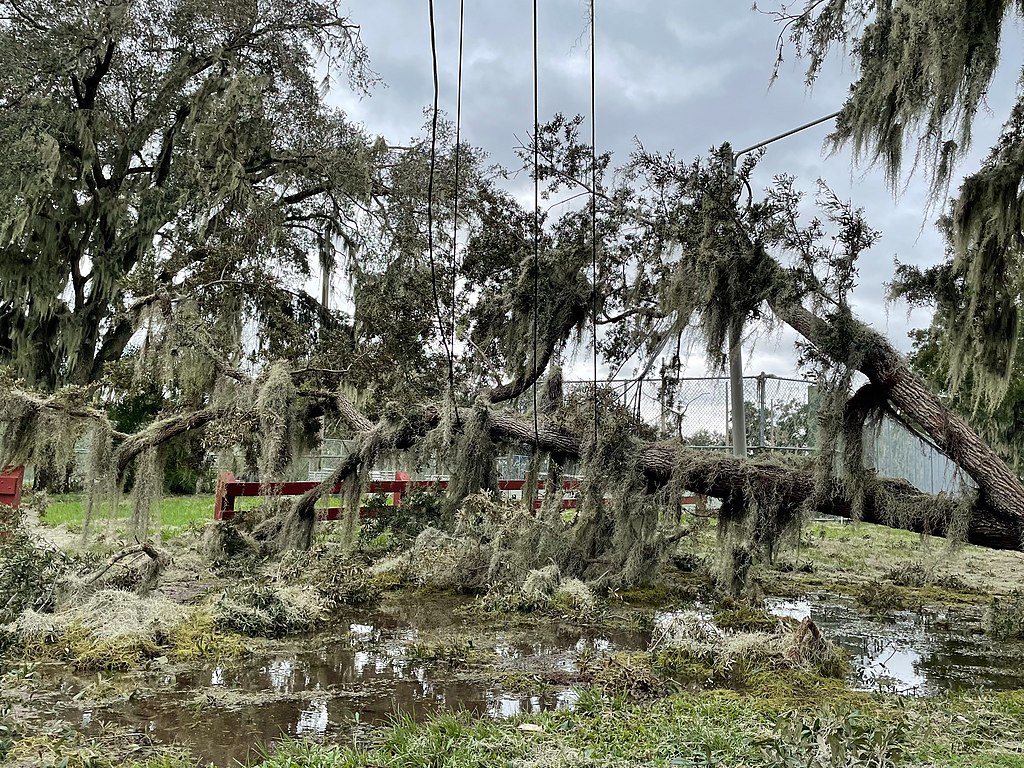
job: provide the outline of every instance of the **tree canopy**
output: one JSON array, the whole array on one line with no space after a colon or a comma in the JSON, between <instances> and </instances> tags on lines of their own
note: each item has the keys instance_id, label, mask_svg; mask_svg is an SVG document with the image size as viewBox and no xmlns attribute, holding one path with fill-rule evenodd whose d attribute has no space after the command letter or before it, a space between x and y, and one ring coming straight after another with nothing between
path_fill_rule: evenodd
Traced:
<instances>
[{"instance_id":1,"label":"tree canopy","mask_svg":"<svg viewBox=\"0 0 1024 768\"><path fill-rule=\"evenodd\" d=\"M529 447L534 479L545 456L552 479L572 460L584 477L579 515L567 524L550 504L534 519L530 504L517 552L552 558L571 573L615 573L629 581L673 542L657 504L692 489L721 497L723 541L736 550L772 555L780 536L811 511L829 511L1019 549L1024 525L1024 485L961 416L949 410L888 341L854 318L849 299L860 258L880 237L856 206L820 184L812 218L799 215L802 197L793 178L782 175L758 192L750 185L758 154L738 162L726 143L691 161L648 151L640 144L617 168L578 135L582 119L557 115L537 128L536 143L521 148L525 168L549 194L588 195L591 203L541 215L517 202L478 149L456 143L450 125L400 146L365 134L323 100L320 73L345 74L357 88L372 80L355 25L318 2L198 4L83 4L65 16L41 0L34 5L10 4L4 24L2 129L16 150L0 161L0 176L11 190L0 248L0 414L0 462L52 460L89 438L89 488L114 493L134 470L136 517L144 527L170 440L203 433L205 450L243 464L268 484L282 479L324 424L342 425L355 446L326 482L268 524L263 534L288 547L311 542L317 497L343 479L358 489L381 457L403 451L430 453L451 469L450 509L493 485L498 447ZM594 328L601 353L613 368L637 361L670 379L681 372L683 346L696 336L712 366L722 366L731 326L789 324L803 337L802 358L820 377L819 456L793 465L702 456L677 441L659 443L597 386L592 395L562 397L559 365ZM976 482L978 493L956 500L936 498L865 470L860 450L864 429L883 413L926 435ZM116 430L107 411L126 382L154 387L163 404L131 433ZM352 292L351 313L311 296L305 285L316 270L344 272ZM793 28L808 35L827 4L815 3ZM518 412L505 406L535 388L538 396ZM928 275L903 272L903 284L927 288ZM558 531L545 548L526 546L550 528ZM957 282L956 256L939 278ZM869 383L852 392L858 371Z\"/></svg>"},{"instance_id":2,"label":"tree canopy","mask_svg":"<svg viewBox=\"0 0 1024 768\"><path fill-rule=\"evenodd\" d=\"M374 159L385 151L323 102L315 55L319 51L327 78L343 76L360 88L373 81L356 26L336 14L333 4L309 0L283 0L266 3L185 1L168 3L94 2L57 3L41 0L3 4L0 14L0 133L7 149L0 163L0 183L5 191L0 220L0 355L28 384L46 389L100 380L105 365L119 361L143 324L167 319L167 305L187 296L195 313L219 320L218 334L197 338L183 312L174 343L180 347L208 344L211 353L230 359L230 341L242 332L238 310L243 303L261 326L261 351L275 356L307 334L295 316L320 310L299 288L309 272L308 251L319 251L326 262L354 232L353 219L375 194Z\"/></svg>"},{"instance_id":3,"label":"tree canopy","mask_svg":"<svg viewBox=\"0 0 1024 768\"><path fill-rule=\"evenodd\" d=\"M955 169L972 144L974 121L986 101L1008 34L1017 36L1024 7L1018 2L930 2L926 0L809 0L803 3L788 3L772 13L782 25L779 41L780 62L787 43L808 60L807 82L813 82L835 46L850 53L856 76L830 139L833 146L850 145L858 157L880 164L895 189L904 171L926 171L936 202L943 202ZM970 170L943 216L951 248L941 266L924 273L906 268L898 287L910 279L916 293L926 292L938 307L937 320L948 341L943 347L950 381L954 388L970 378L973 394L995 402L1004 396L1013 370L1019 334L1024 266L1021 260L1024 175L1024 93L1018 88L1017 99L1004 123L1003 131L980 168Z\"/></svg>"}]
</instances>

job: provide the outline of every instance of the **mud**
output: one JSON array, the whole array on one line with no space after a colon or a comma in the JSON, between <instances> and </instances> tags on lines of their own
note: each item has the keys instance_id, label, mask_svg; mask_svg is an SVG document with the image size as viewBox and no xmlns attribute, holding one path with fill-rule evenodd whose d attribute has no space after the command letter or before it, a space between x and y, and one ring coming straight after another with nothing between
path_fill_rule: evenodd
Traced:
<instances>
[{"instance_id":1,"label":"mud","mask_svg":"<svg viewBox=\"0 0 1024 768\"><path fill-rule=\"evenodd\" d=\"M484 620L467 609L467 599L404 597L389 600L381 609L352 610L329 632L286 641L266 642L255 655L234 662L176 667L161 659L139 672L101 677L77 676L62 669L39 667L12 697L21 720L41 726L58 718L89 737L113 728L134 730L136 739L187 745L196 759L223 767L246 759L283 737L307 737L346 742L366 742L372 726L404 715L419 720L435 712L464 710L478 716L498 718L574 705L580 655L647 648L651 638L646 631L589 630L551 623L524 625ZM828 637L845 648L853 661L852 687L914 695L964 688L1016 688L1024 685L1024 643L994 643L978 633L978 622L943 612L902 612L884 617L866 616L848 598L824 594L806 600L770 600L767 607L777 616L801 619L809 615ZM659 611L654 622L667 619L672 611Z\"/></svg>"}]
</instances>

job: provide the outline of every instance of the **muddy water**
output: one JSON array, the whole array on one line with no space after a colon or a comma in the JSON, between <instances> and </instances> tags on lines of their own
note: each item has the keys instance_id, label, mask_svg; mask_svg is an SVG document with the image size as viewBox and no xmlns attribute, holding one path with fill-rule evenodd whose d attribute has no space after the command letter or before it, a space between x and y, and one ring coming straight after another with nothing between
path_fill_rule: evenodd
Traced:
<instances>
[{"instance_id":1,"label":"muddy water","mask_svg":"<svg viewBox=\"0 0 1024 768\"><path fill-rule=\"evenodd\" d=\"M127 700L98 705L65 700L57 704L55 713L84 733L96 733L107 725L130 726L160 742L188 744L196 757L219 765L232 765L282 737L309 737L344 742L366 738L369 727L405 715L419 720L435 712L465 710L479 716L501 717L573 706L577 696L570 686L579 652L646 647L650 635L638 632L586 633L557 626L530 629L483 626L457 617L461 601L445 600L392 605L389 610L357 612L330 633L274 645L274 650L243 660L184 670L156 670L138 681L139 692ZM452 639L473 642L470 651L486 661L487 671L472 665L455 668L443 662L421 662L409 659L412 643L434 644ZM79 691L86 681L66 677L60 686L67 692ZM494 682L512 678L517 682L512 688Z\"/></svg>"},{"instance_id":2,"label":"muddy water","mask_svg":"<svg viewBox=\"0 0 1024 768\"><path fill-rule=\"evenodd\" d=\"M858 610L850 599L834 595L823 595L815 599L793 600L770 600L767 608L777 615L802 619L809 616L829 639L845 648L849 654L854 670L851 685L861 689L913 695L928 695L944 691L982 688L1001 689L1024 688L1024 643L1001 641L997 643L986 636L978 623L965 622L960 615L940 611L898 612L881 617L868 617Z\"/></svg>"},{"instance_id":3,"label":"muddy water","mask_svg":"<svg viewBox=\"0 0 1024 768\"><path fill-rule=\"evenodd\" d=\"M245 759L254 745L268 745L283 736L319 738L342 742L366 738L370 726L403 714L418 719L437 711L466 710L477 715L499 717L575 705L572 681L579 652L647 648L651 636L641 632L585 632L557 626L528 629L479 625L458 613L461 601L443 600L392 603L387 609L354 612L331 633L270 646L266 652L235 662L181 669L164 666L122 680L135 692L99 705L74 698L90 681L54 671L48 687L54 695L37 697L39 720L59 717L85 733L95 733L115 722L162 742L187 743L198 758L224 766ZM846 599L828 595L801 601L770 600L768 608L780 616L811 617L827 636L847 649L854 663L853 686L919 695L963 687L1024 688L1024 644L994 644L938 613L902 613L880 619L865 617ZM410 658L413 643L435 644L450 639L471 643L487 669L476 664L456 669L442 662L420 662ZM662 621L672 613L660 612Z\"/></svg>"}]
</instances>

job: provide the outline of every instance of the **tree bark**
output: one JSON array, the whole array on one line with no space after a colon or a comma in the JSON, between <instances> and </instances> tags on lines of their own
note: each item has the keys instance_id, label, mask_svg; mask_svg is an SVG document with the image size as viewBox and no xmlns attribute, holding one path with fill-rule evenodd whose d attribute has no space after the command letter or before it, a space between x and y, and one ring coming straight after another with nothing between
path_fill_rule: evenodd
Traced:
<instances>
[{"instance_id":1,"label":"tree bark","mask_svg":"<svg viewBox=\"0 0 1024 768\"><path fill-rule=\"evenodd\" d=\"M941 451L968 474L979 488L982 505L1001 518L1010 529L1024 531L1024 485L1012 470L962 418L944 405L923 380L912 371L897 350L882 336L864 324L854 321L863 353L859 369L874 384L882 389L891 405L918 424ZM828 323L799 304L779 299L768 299L776 315L827 355L829 351L823 341L835 335Z\"/></svg>"},{"instance_id":2,"label":"tree bark","mask_svg":"<svg viewBox=\"0 0 1024 768\"><path fill-rule=\"evenodd\" d=\"M815 512L850 518L854 516L854 504L843 484L837 480L831 481L825 489L819 489L813 470L762 461L736 458L723 453L691 449L676 441L650 443L636 439L637 466L648 481L649 489L654 491L671 482L690 491L728 502L742 497L750 487L769 489L777 503L792 507L810 504ZM956 500L946 496L922 493L904 480L880 478L867 485L861 517L862 521L942 536L950 535L949 525ZM489 420L492 439L500 443L526 445L568 459L581 458L582 441L579 435L544 421L535 435L533 422L506 411L492 411ZM962 532L968 542L990 548L1024 551L1024 524L1005 516L982 499L971 510L966 531ZM440 423L440 411L428 408L414 427L401 435L396 447L409 448ZM929 514L890 516L893 508L930 510ZM317 496L312 490L304 501L311 510ZM349 402L342 412L350 416L359 411ZM352 426L368 424L366 418L360 414ZM353 466L347 466L343 472L351 474ZM329 479L332 483L344 478L340 476Z\"/></svg>"},{"instance_id":3,"label":"tree bark","mask_svg":"<svg viewBox=\"0 0 1024 768\"><path fill-rule=\"evenodd\" d=\"M772 489L780 504L796 506L811 502L815 512L853 518L853 503L840 482L834 479L819 496L813 471L756 460L735 458L724 453L691 449L678 442L645 443L637 440L638 466L654 489L671 482L692 492L724 500L739 498L748 487ZM867 487L861 520L945 537L949 533L947 512L955 501L948 497L922 493L905 480L881 478ZM496 413L491 416L492 438L538 446L541 450L579 459L581 444L580 437L544 423L535 443L533 425L509 414ZM1006 518L997 510L979 502L971 512L966 537L967 542L991 548L1022 551L1024 525ZM935 513L924 518L888 519L883 498L891 506L900 505L908 509L934 508Z\"/></svg>"},{"instance_id":4,"label":"tree bark","mask_svg":"<svg viewBox=\"0 0 1024 768\"><path fill-rule=\"evenodd\" d=\"M117 478L121 479L131 462L147 448L160 445L175 437L197 429L201 429L213 422L230 414L230 407L216 407L212 406L200 410L187 412L154 422L141 431L126 438L116 449L113 457L117 472Z\"/></svg>"}]
</instances>

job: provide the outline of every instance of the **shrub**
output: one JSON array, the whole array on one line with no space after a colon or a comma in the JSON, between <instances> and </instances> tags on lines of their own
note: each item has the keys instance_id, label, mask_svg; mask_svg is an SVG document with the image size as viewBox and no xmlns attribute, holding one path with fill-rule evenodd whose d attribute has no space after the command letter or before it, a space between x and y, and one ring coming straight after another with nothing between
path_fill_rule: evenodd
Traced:
<instances>
[{"instance_id":1,"label":"shrub","mask_svg":"<svg viewBox=\"0 0 1024 768\"><path fill-rule=\"evenodd\" d=\"M17 510L5 506L0 512L0 624L10 623L23 611L27 609L46 611L53 609L58 581L71 565L71 558L56 548L37 545L24 529L20 514Z\"/></svg>"},{"instance_id":2,"label":"shrub","mask_svg":"<svg viewBox=\"0 0 1024 768\"><path fill-rule=\"evenodd\" d=\"M793 712L782 715L777 722L775 735L760 745L761 753L767 764L781 767L820 768L890 768L897 765L903 754L906 726L903 718L890 723L875 723L857 710L843 711L830 708L815 715Z\"/></svg>"},{"instance_id":3,"label":"shrub","mask_svg":"<svg viewBox=\"0 0 1024 768\"><path fill-rule=\"evenodd\" d=\"M918 561L910 561L898 565L892 568L883 575L882 579L887 581L896 586L912 588L922 588L932 586L958 592L968 592L972 590L961 578L953 574L936 574L934 568L930 568Z\"/></svg>"},{"instance_id":4,"label":"shrub","mask_svg":"<svg viewBox=\"0 0 1024 768\"><path fill-rule=\"evenodd\" d=\"M1006 596L993 598L986 614L986 632L995 639L1003 640L1012 639L1024 639L1024 592L1015 590Z\"/></svg>"},{"instance_id":5,"label":"shrub","mask_svg":"<svg viewBox=\"0 0 1024 768\"><path fill-rule=\"evenodd\" d=\"M310 630L322 621L324 606L312 589L280 588L262 581L249 581L235 584L222 592L214 602L213 611L217 627L253 637L281 637L291 632Z\"/></svg>"},{"instance_id":6,"label":"shrub","mask_svg":"<svg viewBox=\"0 0 1024 768\"><path fill-rule=\"evenodd\" d=\"M889 583L884 583L877 580L872 580L863 586L856 595L856 602L874 612L882 613L905 608L906 604L903 595L897 587Z\"/></svg>"}]
</instances>

